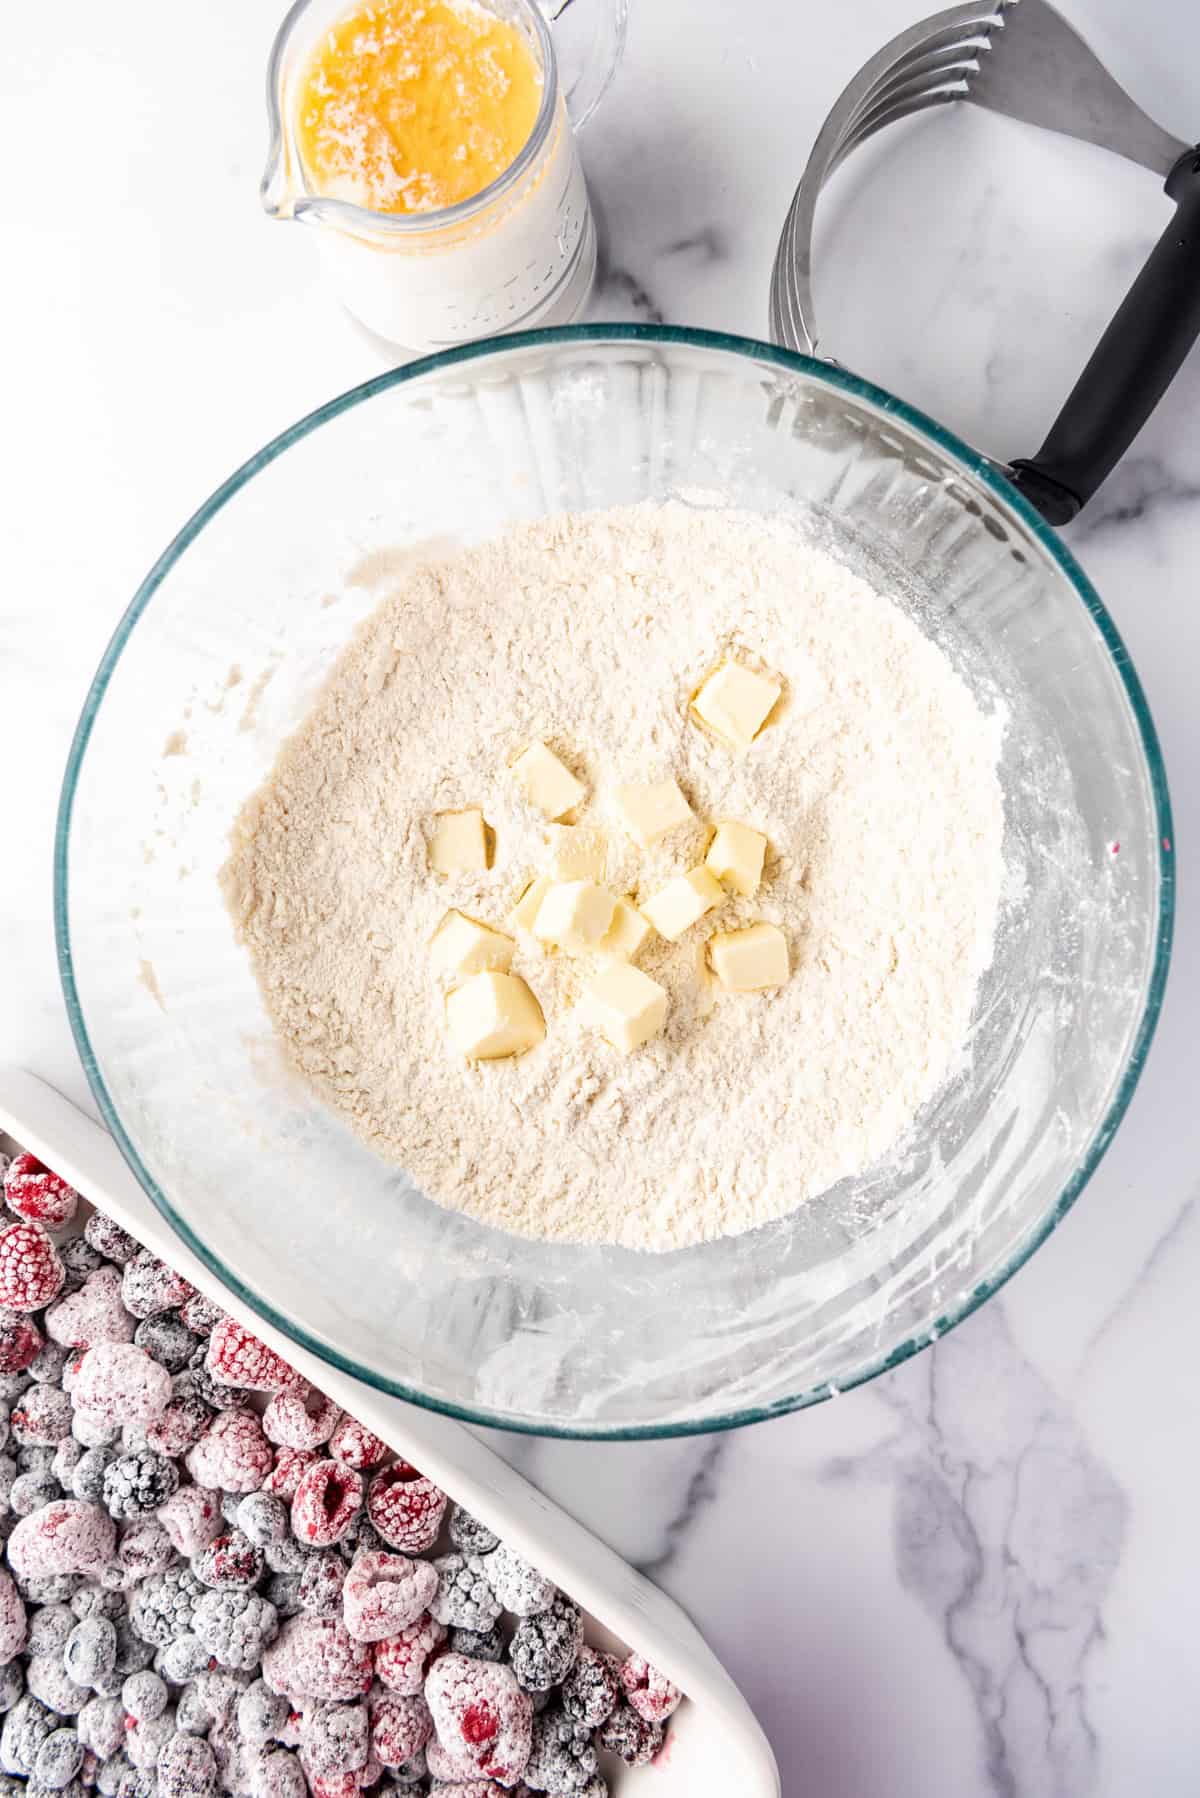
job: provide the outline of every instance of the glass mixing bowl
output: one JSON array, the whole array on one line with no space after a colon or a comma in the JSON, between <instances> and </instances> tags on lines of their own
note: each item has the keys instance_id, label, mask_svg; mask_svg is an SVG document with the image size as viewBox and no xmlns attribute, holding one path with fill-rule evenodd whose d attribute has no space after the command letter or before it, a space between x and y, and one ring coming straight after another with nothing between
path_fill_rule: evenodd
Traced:
<instances>
[{"instance_id":1,"label":"glass mixing bowl","mask_svg":"<svg viewBox=\"0 0 1200 1798\"><path fill-rule=\"evenodd\" d=\"M1108 614L1065 548L988 463L911 409L839 370L750 341L675 329L595 326L482 343L389 373L328 404L268 445L207 501L151 571L117 630L89 693L66 773L57 844L56 910L63 985L80 1052L103 1114L148 1194L193 1249L249 1304L318 1354L391 1392L472 1420L547 1433L620 1437L716 1428L804 1406L872 1376L936 1338L996 1290L1062 1217L1096 1166L1130 1098L1152 1034L1166 973L1171 923L1170 824L1163 764L1139 684ZM1002 763L1009 885L996 952L955 1074L886 1161L755 1232L659 1257L517 1240L434 1205L327 1113L285 1068L217 888L230 822L310 703L341 644L374 603L369 576L424 539L479 540L531 515L669 496L787 514L902 605L943 647L985 705L1009 708Z\"/></svg>"}]
</instances>

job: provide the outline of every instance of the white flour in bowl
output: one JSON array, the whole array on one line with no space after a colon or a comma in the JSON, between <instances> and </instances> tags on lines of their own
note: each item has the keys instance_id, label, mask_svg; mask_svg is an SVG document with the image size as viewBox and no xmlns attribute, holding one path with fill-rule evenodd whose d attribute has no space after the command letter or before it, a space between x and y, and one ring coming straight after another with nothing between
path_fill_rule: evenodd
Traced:
<instances>
[{"instance_id":1,"label":"white flour in bowl","mask_svg":"<svg viewBox=\"0 0 1200 1798\"><path fill-rule=\"evenodd\" d=\"M485 545L409 568L339 659L319 700L237 822L223 884L274 1022L294 1062L322 1099L438 1202L520 1235L665 1250L759 1225L884 1156L943 1080L969 1026L976 984L990 957L1003 873L998 720L984 715L942 652L897 607L781 523L673 503L539 520ZM608 840L607 886L643 898L700 861L717 818L744 819L769 838L764 880L755 899L732 899L672 944L656 937L637 961L671 996L664 1033L624 1057L579 1022L574 1010L586 964L522 941L512 967L530 983L546 1016L545 1042L520 1058L471 1064L453 1050L427 945L449 906L500 928L527 879L546 864L546 824L525 802L508 768L533 739L545 740L589 787L578 821L599 825ZM737 756L699 731L687 708L696 688L726 654L765 666L786 683L781 703L749 750ZM761 918L779 925L788 940L790 980L768 993L724 993L705 968L706 938ZM676 777L698 819L642 851L622 831L613 804L617 785ZM446 880L428 867L428 829L434 813L479 805L495 836L492 867Z\"/></svg>"}]
</instances>

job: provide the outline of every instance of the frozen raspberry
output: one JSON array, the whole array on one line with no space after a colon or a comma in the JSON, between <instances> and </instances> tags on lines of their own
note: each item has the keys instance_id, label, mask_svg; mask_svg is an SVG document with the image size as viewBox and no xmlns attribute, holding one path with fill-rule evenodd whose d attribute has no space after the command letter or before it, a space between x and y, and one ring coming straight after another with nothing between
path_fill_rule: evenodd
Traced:
<instances>
[{"instance_id":1,"label":"frozen raspberry","mask_svg":"<svg viewBox=\"0 0 1200 1798\"><path fill-rule=\"evenodd\" d=\"M422 1690L427 1670L446 1642L447 1629L430 1615L425 1615L392 1637L376 1644L374 1654L376 1675L383 1685L403 1696L415 1695Z\"/></svg>"},{"instance_id":2,"label":"frozen raspberry","mask_svg":"<svg viewBox=\"0 0 1200 1798\"><path fill-rule=\"evenodd\" d=\"M224 1667L248 1671L258 1668L265 1648L278 1634L278 1618L274 1608L268 1601L243 1588L207 1592L196 1602L190 1629Z\"/></svg>"},{"instance_id":3,"label":"frozen raspberry","mask_svg":"<svg viewBox=\"0 0 1200 1798\"><path fill-rule=\"evenodd\" d=\"M25 1647L27 1635L27 1620L25 1606L13 1580L6 1570L0 1569L0 1663L7 1663Z\"/></svg>"},{"instance_id":4,"label":"frozen raspberry","mask_svg":"<svg viewBox=\"0 0 1200 1798\"><path fill-rule=\"evenodd\" d=\"M306 1708L300 1734L300 1759L310 1779L336 1779L363 1769L368 1757L368 1714L365 1704L316 1703Z\"/></svg>"},{"instance_id":5,"label":"frozen raspberry","mask_svg":"<svg viewBox=\"0 0 1200 1798\"><path fill-rule=\"evenodd\" d=\"M672 1714L679 1704L682 1694L670 1681L639 1654L631 1653L620 1668L620 1679L626 1698L635 1711L647 1722L662 1723Z\"/></svg>"},{"instance_id":6,"label":"frozen raspberry","mask_svg":"<svg viewBox=\"0 0 1200 1798\"><path fill-rule=\"evenodd\" d=\"M298 1600L304 1610L316 1616L343 1616L343 1590L348 1571L346 1564L335 1551L316 1552L308 1557L299 1575ZM352 1628L350 1634L357 1635Z\"/></svg>"},{"instance_id":7,"label":"frozen raspberry","mask_svg":"<svg viewBox=\"0 0 1200 1798\"><path fill-rule=\"evenodd\" d=\"M43 1338L37 1327L29 1318L12 1313L6 1312L0 1315L0 1372L7 1374L19 1373L28 1368L32 1370L43 1347Z\"/></svg>"},{"instance_id":8,"label":"frozen raspberry","mask_svg":"<svg viewBox=\"0 0 1200 1798\"><path fill-rule=\"evenodd\" d=\"M177 1395L171 1397L161 1415L146 1425L145 1432L147 1446L175 1458L180 1458L201 1438L215 1414L198 1396Z\"/></svg>"},{"instance_id":9,"label":"frozen raspberry","mask_svg":"<svg viewBox=\"0 0 1200 1798\"><path fill-rule=\"evenodd\" d=\"M217 1590L235 1590L256 1586L264 1571L264 1559L261 1551L237 1530L217 1537L194 1558L192 1565L196 1575L206 1587Z\"/></svg>"},{"instance_id":10,"label":"frozen raspberry","mask_svg":"<svg viewBox=\"0 0 1200 1798\"><path fill-rule=\"evenodd\" d=\"M505 1658L505 1638L498 1624L485 1631L457 1628L450 1631L449 1652L484 1661L499 1661Z\"/></svg>"},{"instance_id":11,"label":"frozen raspberry","mask_svg":"<svg viewBox=\"0 0 1200 1798\"><path fill-rule=\"evenodd\" d=\"M470 1563L459 1554L449 1554L436 1558L432 1564L438 1575L438 1587L429 1609L438 1621L449 1626L485 1631L497 1620L503 1607L481 1570L482 1562Z\"/></svg>"},{"instance_id":12,"label":"frozen raspberry","mask_svg":"<svg viewBox=\"0 0 1200 1798\"><path fill-rule=\"evenodd\" d=\"M187 1470L196 1483L233 1492L250 1492L262 1486L272 1467L272 1453L257 1416L250 1411L232 1410L219 1413L186 1457Z\"/></svg>"},{"instance_id":13,"label":"frozen raspberry","mask_svg":"<svg viewBox=\"0 0 1200 1798\"><path fill-rule=\"evenodd\" d=\"M370 1707L372 1752L383 1766L395 1769L409 1761L426 1746L433 1732L433 1720L428 1706L421 1696L404 1697L388 1692L382 1692L371 1698Z\"/></svg>"},{"instance_id":14,"label":"frozen raspberry","mask_svg":"<svg viewBox=\"0 0 1200 1798\"><path fill-rule=\"evenodd\" d=\"M206 1592L187 1566L171 1568L146 1578L134 1589L130 1601L130 1621L143 1641L158 1647L167 1647L176 1637L193 1632L192 1625L195 1608Z\"/></svg>"},{"instance_id":15,"label":"frozen raspberry","mask_svg":"<svg viewBox=\"0 0 1200 1798\"><path fill-rule=\"evenodd\" d=\"M409 1553L424 1553L435 1544L448 1500L438 1487L405 1461L398 1460L374 1476L368 1491L367 1508L370 1520L388 1546Z\"/></svg>"},{"instance_id":16,"label":"frozen raspberry","mask_svg":"<svg viewBox=\"0 0 1200 1798\"><path fill-rule=\"evenodd\" d=\"M180 1306L180 1314L183 1322L194 1335L204 1337L209 1335L214 1327L226 1314L216 1303L199 1292L194 1292Z\"/></svg>"},{"instance_id":17,"label":"frozen raspberry","mask_svg":"<svg viewBox=\"0 0 1200 1798\"><path fill-rule=\"evenodd\" d=\"M75 1684L65 1672L61 1652L51 1655L31 1656L26 1663L26 1680L28 1691L61 1717L74 1716L92 1696L88 1689Z\"/></svg>"},{"instance_id":18,"label":"frozen raspberry","mask_svg":"<svg viewBox=\"0 0 1200 1798\"><path fill-rule=\"evenodd\" d=\"M304 1385L277 1394L268 1404L263 1415L263 1428L269 1439L278 1445L299 1450L315 1449L328 1441L342 1417L340 1409L332 1400L312 1386Z\"/></svg>"},{"instance_id":19,"label":"frozen raspberry","mask_svg":"<svg viewBox=\"0 0 1200 1798\"><path fill-rule=\"evenodd\" d=\"M278 1392L302 1383L302 1378L290 1364L232 1317L227 1316L215 1325L208 1339L205 1364L212 1377L223 1384L238 1386L251 1391Z\"/></svg>"},{"instance_id":20,"label":"frozen raspberry","mask_svg":"<svg viewBox=\"0 0 1200 1798\"><path fill-rule=\"evenodd\" d=\"M465 1792L473 1798L502 1798L506 1789L494 1781L480 1776L474 1761L469 1754L455 1754L445 1748L435 1736L430 1740L425 1751L428 1771L434 1782L430 1790L440 1798L461 1798Z\"/></svg>"},{"instance_id":21,"label":"frozen raspberry","mask_svg":"<svg viewBox=\"0 0 1200 1798\"><path fill-rule=\"evenodd\" d=\"M359 1471L366 1471L378 1465L388 1454L387 1446L363 1424L343 1413L329 1440L329 1451L332 1456Z\"/></svg>"},{"instance_id":22,"label":"frozen raspberry","mask_svg":"<svg viewBox=\"0 0 1200 1798\"><path fill-rule=\"evenodd\" d=\"M301 1451L282 1446L275 1449L272 1468L264 1480L262 1490L283 1500L289 1507L304 1473L315 1464L318 1458L314 1451Z\"/></svg>"},{"instance_id":23,"label":"frozen raspberry","mask_svg":"<svg viewBox=\"0 0 1200 1798\"><path fill-rule=\"evenodd\" d=\"M102 1341L83 1356L72 1394L76 1408L102 1420L114 1420L123 1424L148 1424L164 1413L171 1398L171 1375L142 1349L117 1341Z\"/></svg>"},{"instance_id":24,"label":"frozen raspberry","mask_svg":"<svg viewBox=\"0 0 1200 1798\"><path fill-rule=\"evenodd\" d=\"M99 1211L94 1211L85 1224L83 1234L85 1241L109 1261L122 1265L131 1259L138 1251L138 1244L123 1228Z\"/></svg>"},{"instance_id":25,"label":"frozen raspberry","mask_svg":"<svg viewBox=\"0 0 1200 1798\"><path fill-rule=\"evenodd\" d=\"M126 1732L124 1707L117 1696L92 1698L77 1715L76 1727L85 1749L105 1761L122 1746Z\"/></svg>"},{"instance_id":26,"label":"frozen raspberry","mask_svg":"<svg viewBox=\"0 0 1200 1798\"><path fill-rule=\"evenodd\" d=\"M475 1772L511 1785L520 1776L529 1757L533 1711L528 1694L520 1690L510 1668L447 1653L437 1661L427 1676L424 1696L429 1707L439 1743L451 1755L469 1758Z\"/></svg>"},{"instance_id":27,"label":"frozen raspberry","mask_svg":"<svg viewBox=\"0 0 1200 1798\"><path fill-rule=\"evenodd\" d=\"M562 1682L573 1665L582 1642L583 1630L581 1614L577 1606L560 1594L549 1609L523 1621L514 1633L509 1650L513 1670L520 1685L527 1691L546 1691Z\"/></svg>"},{"instance_id":28,"label":"frozen raspberry","mask_svg":"<svg viewBox=\"0 0 1200 1798\"><path fill-rule=\"evenodd\" d=\"M262 1548L286 1538L290 1525L289 1512L283 1501L261 1490L239 1499L236 1514L236 1525L250 1541Z\"/></svg>"},{"instance_id":29,"label":"frozen raspberry","mask_svg":"<svg viewBox=\"0 0 1200 1798\"><path fill-rule=\"evenodd\" d=\"M384 1552L360 1554L351 1565L343 1587L343 1618L348 1631L357 1641L374 1642L396 1635L424 1613L438 1590L438 1574L430 1563Z\"/></svg>"},{"instance_id":30,"label":"frozen raspberry","mask_svg":"<svg viewBox=\"0 0 1200 1798\"><path fill-rule=\"evenodd\" d=\"M480 1564L479 1570L483 1573L503 1608L521 1618L527 1618L550 1608L558 1592L557 1587L504 1543L500 1543Z\"/></svg>"},{"instance_id":31,"label":"frozen raspberry","mask_svg":"<svg viewBox=\"0 0 1200 1798\"><path fill-rule=\"evenodd\" d=\"M490 1554L499 1544L499 1537L477 1520L460 1505L451 1505L448 1523L448 1532L453 1546L465 1556Z\"/></svg>"},{"instance_id":32,"label":"frozen raspberry","mask_svg":"<svg viewBox=\"0 0 1200 1798\"><path fill-rule=\"evenodd\" d=\"M122 1299L126 1309L134 1318L145 1319L162 1311L178 1309L195 1291L193 1286L147 1250L141 1249L125 1267L122 1282Z\"/></svg>"},{"instance_id":33,"label":"frozen raspberry","mask_svg":"<svg viewBox=\"0 0 1200 1798\"><path fill-rule=\"evenodd\" d=\"M664 1740L664 1730L661 1724L650 1722L641 1716L626 1702L622 1701L598 1731L599 1745L617 1755L630 1766L649 1764L658 1752Z\"/></svg>"},{"instance_id":34,"label":"frozen raspberry","mask_svg":"<svg viewBox=\"0 0 1200 1798\"><path fill-rule=\"evenodd\" d=\"M200 1737L177 1732L164 1745L158 1757L156 1771L158 1798L207 1798L214 1788L217 1778L217 1766L211 1746Z\"/></svg>"},{"instance_id":35,"label":"frozen raspberry","mask_svg":"<svg viewBox=\"0 0 1200 1798\"><path fill-rule=\"evenodd\" d=\"M173 1546L179 1553L189 1558L199 1554L221 1533L222 1520L218 1495L210 1489L195 1485L184 1487L176 1492L160 1506L157 1515Z\"/></svg>"},{"instance_id":36,"label":"frozen raspberry","mask_svg":"<svg viewBox=\"0 0 1200 1798\"><path fill-rule=\"evenodd\" d=\"M70 1435L73 1406L71 1396L56 1387L35 1385L26 1392L10 1414L10 1425L14 1439L21 1446L55 1446Z\"/></svg>"},{"instance_id":37,"label":"frozen raspberry","mask_svg":"<svg viewBox=\"0 0 1200 1798\"><path fill-rule=\"evenodd\" d=\"M259 1756L254 1765L250 1783L251 1798L307 1798L307 1784L298 1759L294 1754L282 1748L271 1748Z\"/></svg>"},{"instance_id":38,"label":"frozen raspberry","mask_svg":"<svg viewBox=\"0 0 1200 1798\"><path fill-rule=\"evenodd\" d=\"M79 1290L69 1294L48 1310L45 1319L46 1333L55 1341L67 1347L86 1347L104 1342L129 1343L136 1325L121 1301L121 1275L116 1268L104 1266L88 1276Z\"/></svg>"},{"instance_id":39,"label":"frozen raspberry","mask_svg":"<svg viewBox=\"0 0 1200 1798\"><path fill-rule=\"evenodd\" d=\"M9 1538L7 1550L9 1561L17 1577L97 1572L112 1558L115 1542L115 1529L111 1518L99 1506L61 1498L19 1521Z\"/></svg>"},{"instance_id":40,"label":"frozen raspberry","mask_svg":"<svg viewBox=\"0 0 1200 1798\"><path fill-rule=\"evenodd\" d=\"M132 1340L172 1375L187 1366L198 1345L197 1339L176 1312L162 1312L138 1323Z\"/></svg>"},{"instance_id":41,"label":"frozen raspberry","mask_svg":"<svg viewBox=\"0 0 1200 1798\"><path fill-rule=\"evenodd\" d=\"M275 1642L262 1655L262 1675L271 1686L296 1701L311 1700L346 1701L356 1699L369 1689L372 1678L372 1654L371 1647L354 1642L338 1619L317 1618L306 1614L292 1619L282 1627Z\"/></svg>"},{"instance_id":42,"label":"frozen raspberry","mask_svg":"<svg viewBox=\"0 0 1200 1798\"><path fill-rule=\"evenodd\" d=\"M150 1515L174 1495L180 1481L176 1465L171 1459L152 1450L143 1453L123 1455L109 1463L104 1473L103 1502L112 1517L122 1520Z\"/></svg>"},{"instance_id":43,"label":"frozen raspberry","mask_svg":"<svg viewBox=\"0 0 1200 1798\"><path fill-rule=\"evenodd\" d=\"M47 1168L30 1153L21 1153L12 1160L4 1174L4 1198L11 1211L26 1221L43 1223L48 1229L57 1229L70 1222L76 1210L79 1195L65 1180Z\"/></svg>"},{"instance_id":44,"label":"frozen raspberry","mask_svg":"<svg viewBox=\"0 0 1200 1798\"><path fill-rule=\"evenodd\" d=\"M576 1724L596 1729L612 1714L621 1696L620 1662L616 1656L598 1651L584 1644L580 1649L577 1660L562 1684L561 1701L565 1712Z\"/></svg>"},{"instance_id":45,"label":"frozen raspberry","mask_svg":"<svg viewBox=\"0 0 1200 1798\"><path fill-rule=\"evenodd\" d=\"M74 1683L94 1689L106 1683L111 1677L115 1666L117 1642L115 1624L106 1616L94 1614L76 1623L63 1648L63 1662L65 1670Z\"/></svg>"},{"instance_id":46,"label":"frozen raspberry","mask_svg":"<svg viewBox=\"0 0 1200 1798\"><path fill-rule=\"evenodd\" d=\"M320 1460L302 1475L293 1500L291 1516L293 1532L300 1542L315 1547L329 1546L345 1534L362 1504L362 1480L358 1473L334 1460Z\"/></svg>"},{"instance_id":47,"label":"frozen raspberry","mask_svg":"<svg viewBox=\"0 0 1200 1798\"><path fill-rule=\"evenodd\" d=\"M52 1241L43 1228L36 1223L19 1222L0 1233L0 1305L19 1313L31 1312L49 1304L60 1290L65 1279L65 1271Z\"/></svg>"}]
</instances>

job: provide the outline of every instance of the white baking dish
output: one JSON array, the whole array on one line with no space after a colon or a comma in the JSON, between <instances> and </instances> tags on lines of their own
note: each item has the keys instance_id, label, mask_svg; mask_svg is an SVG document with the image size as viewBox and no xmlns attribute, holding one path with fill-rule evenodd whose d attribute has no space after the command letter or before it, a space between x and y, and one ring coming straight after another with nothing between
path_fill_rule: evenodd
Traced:
<instances>
[{"instance_id":1,"label":"white baking dish","mask_svg":"<svg viewBox=\"0 0 1200 1798\"><path fill-rule=\"evenodd\" d=\"M779 1773L768 1742L741 1693L679 1607L500 1460L462 1425L387 1396L328 1365L275 1331L256 1315L241 1311L246 1325L554 1580L588 1612L590 1640L639 1650L681 1688L689 1700L673 1717L667 1750L650 1768L620 1770L613 1783L614 1798L658 1793L658 1798L779 1798ZM23 1070L0 1069L0 1128L61 1174L140 1241L235 1315L239 1303L175 1236L148 1200L107 1133L46 1084Z\"/></svg>"}]
</instances>

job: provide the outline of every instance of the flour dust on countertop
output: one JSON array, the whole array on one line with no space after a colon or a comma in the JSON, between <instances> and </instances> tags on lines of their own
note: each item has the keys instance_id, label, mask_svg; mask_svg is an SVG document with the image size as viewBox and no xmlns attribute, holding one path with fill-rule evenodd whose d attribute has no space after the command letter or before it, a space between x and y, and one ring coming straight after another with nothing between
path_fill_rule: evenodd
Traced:
<instances>
[{"instance_id":1,"label":"flour dust on countertop","mask_svg":"<svg viewBox=\"0 0 1200 1798\"><path fill-rule=\"evenodd\" d=\"M223 887L273 1022L297 1070L380 1155L401 1164L432 1200L523 1236L664 1251L757 1226L883 1157L938 1088L968 1031L978 978L990 959L1003 873L998 718L985 716L940 649L895 605L777 519L668 504L554 517L407 569L342 654L312 711L236 821ZM452 1048L428 943L450 907L500 929L530 877L546 866L548 828L509 769L531 742L546 742L588 788L576 821L600 827L608 846L607 887L642 900L702 861L716 820L742 819L769 839L762 884L753 899L733 897L673 943L654 936L637 962L670 996L665 1029L631 1054L619 1054L575 1010L587 962L520 939L512 970L530 983L546 1018L545 1040L518 1058L470 1063ZM749 749L737 755L697 727L688 704L723 657L768 670L784 684L780 702ZM766 993L725 992L712 978L704 947L712 934L764 920L786 936L790 978ZM625 835L615 805L618 785L676 778L696 817L645 850ZM430 871L429 834L435 813L480 806L495 839L488 869L447 878Z\"/></svg>"}]
</instances>

